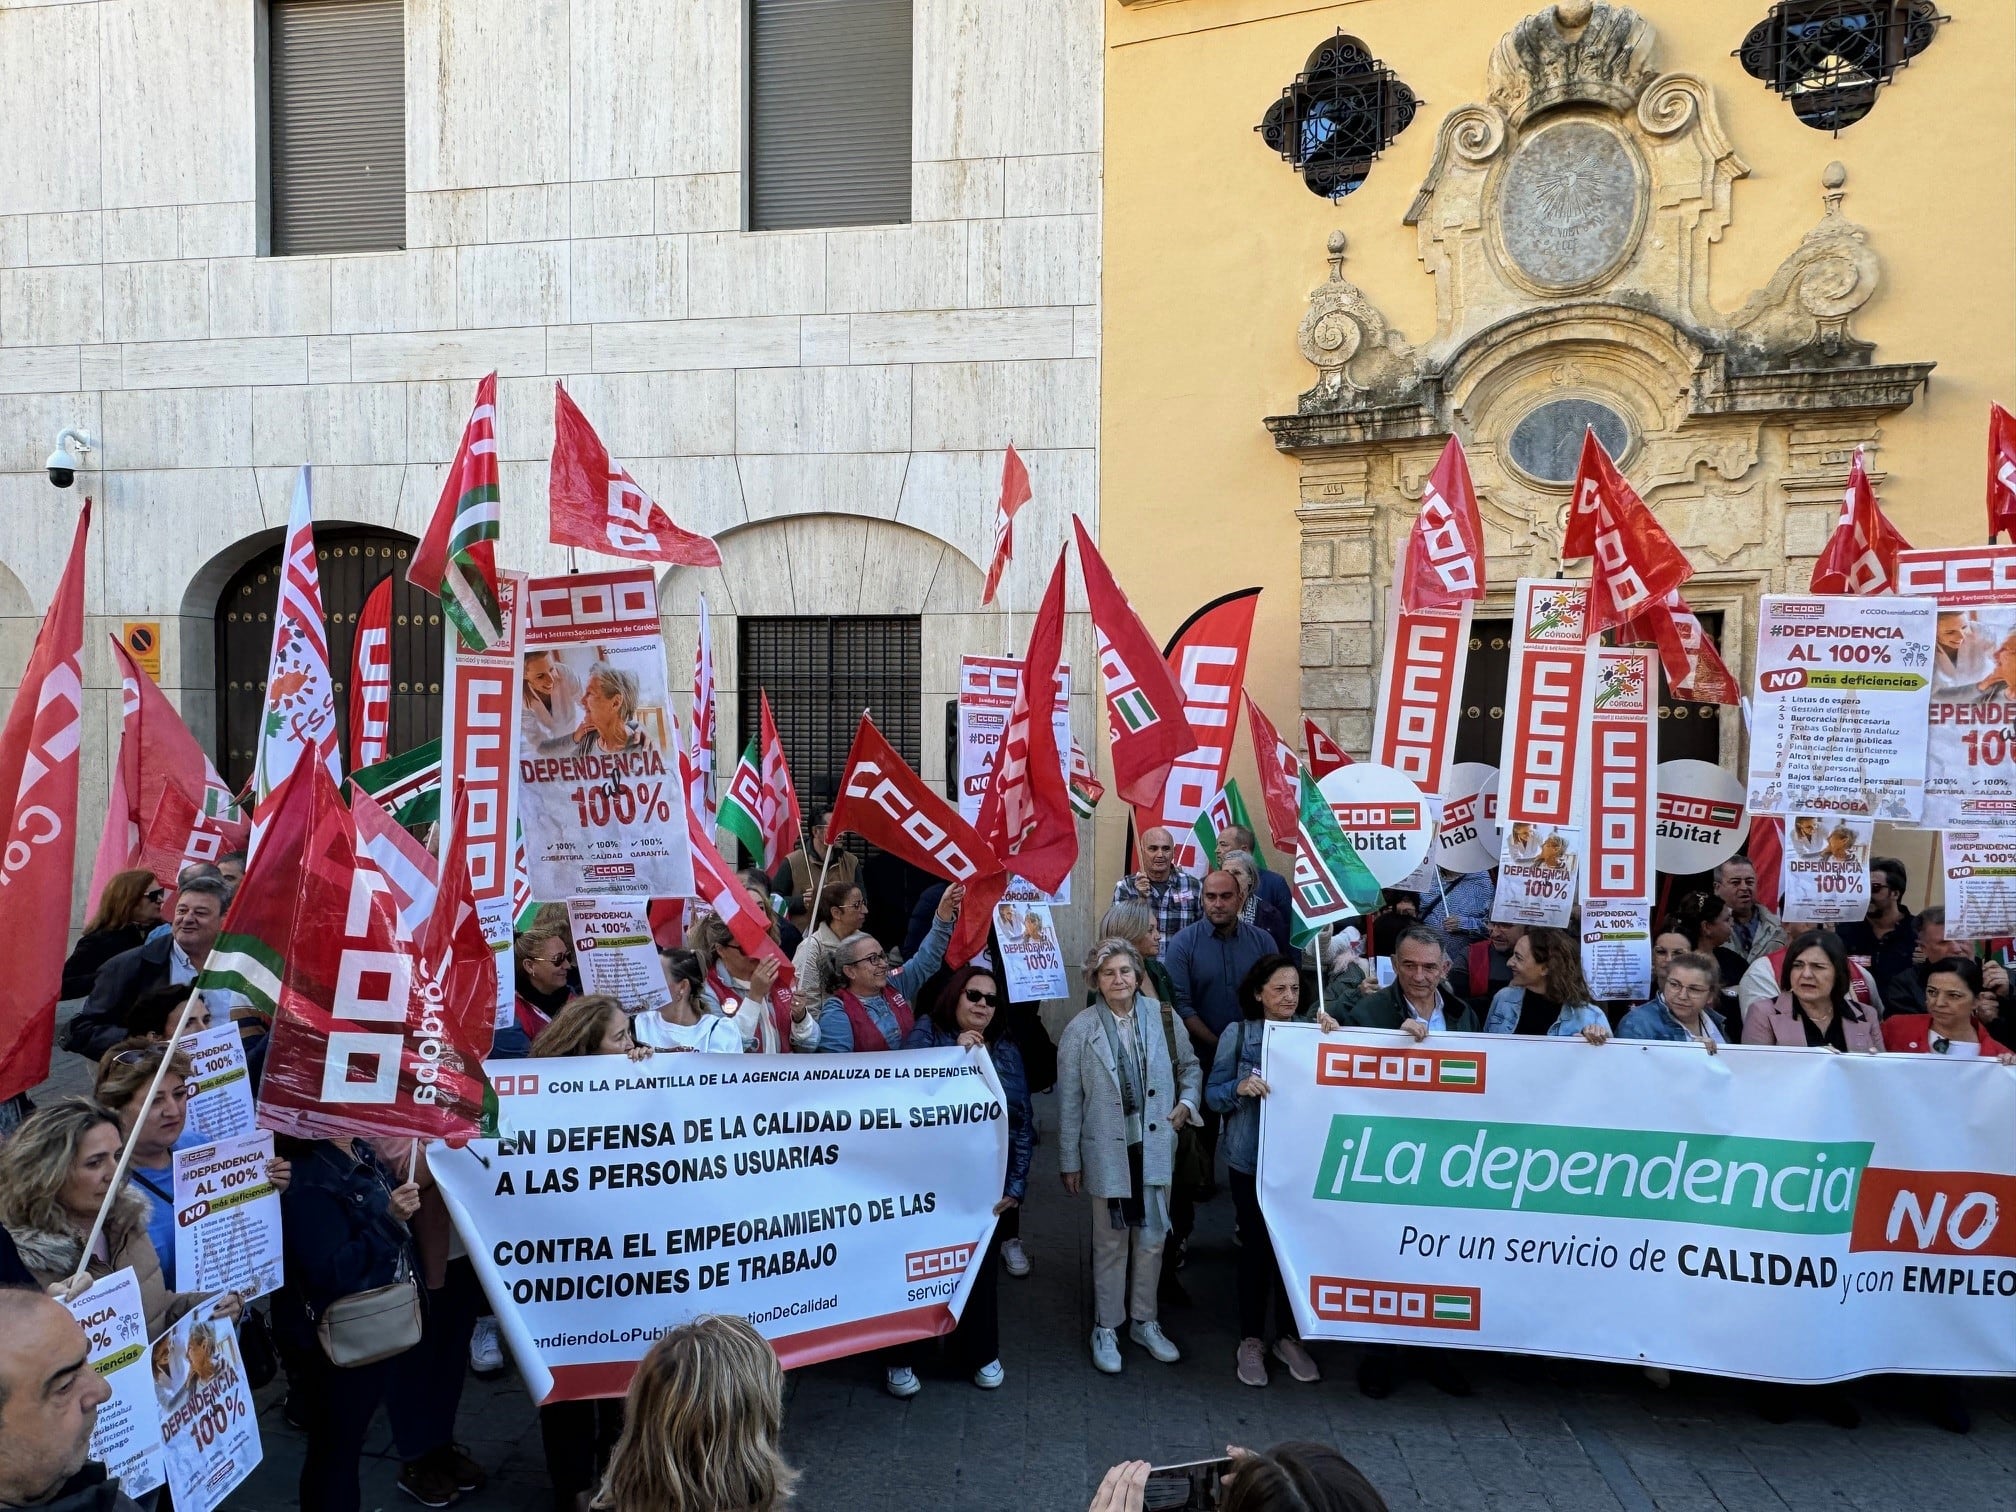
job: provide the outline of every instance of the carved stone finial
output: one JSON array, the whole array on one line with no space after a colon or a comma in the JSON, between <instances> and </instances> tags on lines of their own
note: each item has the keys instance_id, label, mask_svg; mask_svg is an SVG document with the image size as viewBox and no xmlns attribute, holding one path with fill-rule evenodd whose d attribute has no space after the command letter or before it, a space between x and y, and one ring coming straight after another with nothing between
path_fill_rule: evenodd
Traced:
<instances>
[{"instance_id":1,"label":"carved stone finial","mask_svg":"<svg viewBox=\"0 0 2016 1512\"><path fill-rule=\"evenodd\" d=\"M1345 234L1340 228L1330 233L1327 242L1331 271L1331 282L1342 282L1342 268L1347 242Z\"/></svg>"},{"instance_id":2,"label":"carved stone finial","mask_svg":"<svg viewBox=\"0 0 2016 1512\"><path fill-rule=\"evenodd\" d=\"M1311 292L1310 305L1298 332L1298 344L1305 359L1320 370L1318 383L1300 397L1300 414L1336 412L1403 401L1419 389L1419 368L1412 348L1343 274L1347 238L1341 230L1332 230L1327 239L1330 278Z\"/></svg>"},{"instance_id":3,"label":"carved stone finial","mask_svg":"<svg viewBox=\"0 0 2016 1512\"><path fill-rule=\"evenodd\" d=\"M1628 7L1584 0L1561 0L1557 4L1520 20L1498 43L1489 66L1489 100L1517 125L1541 110L1570 101L1591 101L1622 111L1632 108L1654 74L1650 59L1656 38L1650 24Z\"/></svg>"},{"instance_id":4,"label":"carved stone finial","mask_svg":"<svg viewBox=\"0 0 2016 1512\"><path fill-rule=\"evenodd\" d=\"M1824 215L1838 217L1841 204L1845 197L1846 167L1836 160L1828 164L1822 174Z\"/></svg>"},{"instance_id":5,"label":"carved stone finial","mask_svg":"<svg viewBox=\"0 0 2016 1512\"><path fill-rule=\"evenodd\" d=\"M1864 229L1842 215L1847 170L1840 162L1832 162L1822 171L1823 217L1779 268L1767 286L1752 296L1731 324L1745 345L1738 365L1763 369L1866 367L1872 359L1873 344L1856 339L1848 329L1850 319L1873 294L1881 271Z\"/></svg>"}]
</instances>

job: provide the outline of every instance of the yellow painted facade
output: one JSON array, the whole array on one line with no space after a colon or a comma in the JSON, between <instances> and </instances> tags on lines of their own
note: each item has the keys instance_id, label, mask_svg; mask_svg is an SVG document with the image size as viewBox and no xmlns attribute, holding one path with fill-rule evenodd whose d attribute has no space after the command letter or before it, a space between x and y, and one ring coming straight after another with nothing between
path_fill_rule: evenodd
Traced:
<instances>
[{"instance_id":1,"label":"yellow painted facade","mask_svg":"<svg viewBox=\"0 0 2016 1512\"><path fill-rule=\"evenodd\" d=\"M1445 116L1486 98L1493 50L1536 7L1531 0L1374 0L1315 6L1284 0L1109 0L1107 10L1101 446L1102 548L1157 635L1167 635L1193 607L1236 587L1263 585L1247 687L1286 732L1302 705L1307 460L1279 450L1263 419L1289 415L1319 376L1296 342L1312 291L1330 275L1325 241L1345 232L1343 276L1415 350L1437 345L1439 296L1409 212L1434 163ZM1710 547L1724 520L1760 510L1780 515L1762 549L1781 552L1776 577L1752 555L1730 561L1695 555L1704 592L1727 594L1737 638L1750 632L1743 596L1805 582L1796 554L1815 550L1853 442L1867 440L1884 508L1915 545L1980 539L1986 414L1992 398L2016 406L2016 100L2005 86L2005 59L2016 55L2016 8L1996 0L1952 0L1934 42L1880 90L1868 116L1834 136L1811 128L1731 56L1769 0L1642 0L1651 46L1644 75L1691 74L1739 173L1727 188L1726 228L1703 230L1691 277L1697 306L1730 317L1767 286L1823 215L1823 173L1837 161L1848 173L1833 213L1863 228L1881 273L1851 327L1879 364L1937 364L1905 406L1819 431L1790 422L1747 439L1752 463L1709 467L1678 452L1678 492L1706 492L1691 520ZM1334 203L1315 195L1253 129L1317 46L1340 30L1360 39L1423 103L1357 191ZM1552 551L1512 530L1492 546L1494 586L1556 569ZM1420 445L1376 459L1373 472L1418 501ZM1123 821L1102 814L1098 876L1117 873ZM1375 539L1368 561L1350 560L1368 587L1391 567ZM1345 719L1338 728L1363 755L1362 720ZM1662 143L1623 111L1617 119L1655 149ZM1804 484L1779 487L1773 470L1802 468ZM1546 530L1545 496L1519 505ZM1244 742L1234 772L1255 792ZM1490 469L1477 477L1491 531ZM1360 615L1362 638L1376 644L1374 609ZM1662 494L1625 466L1660 511ZM1627 331L1620 352L1650 339ZM1647 236L1660 231L1656 192ZM1564 302L1532 295L1535 312ZM1745 677L1748 651L1730 662Z\"/></svg>"}]
</instances>

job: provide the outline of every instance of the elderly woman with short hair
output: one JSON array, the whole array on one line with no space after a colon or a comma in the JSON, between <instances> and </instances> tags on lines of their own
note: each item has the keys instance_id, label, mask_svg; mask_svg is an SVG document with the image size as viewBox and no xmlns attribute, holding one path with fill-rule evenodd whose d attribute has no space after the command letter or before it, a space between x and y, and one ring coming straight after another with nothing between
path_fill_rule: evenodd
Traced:
<instances>
[{"instance_id":1,"label":"elderly woman with short hair","mask_svg":"<svg viewBox=\"0 0 2016 1512\"><path fill-rule=\"evenodd\" d=\"M576 756L627 753L644 749L650 743L637 722L641 694L636 674L600 660L587 671L581 703L586 719L573 749Z\"/></svg>"},{"instance_id":2,"label":"elderly woman with short hair","mask_svg":"<svg viewBox=\"0 0 2016 1512\"><path fill-rule=\"evenodd\" d=\"M1085 959L1085 974L1098 997L1066 1027L1058 1048L1059 1171L1066 1193L1093 1197L1093 1269L1096 1319L1090 1346L1095 1367L1108 1374L1122 1370L1116 1330L1131 1318L1130 1337L1160 1361L1173 1364L1181 1355L1157 1322L1157 1290L1165 1238L1170 1227L1170 1191L1179 1130L1198 1119L1202 1076L1188 1033L1174 1022L1172 1009L1142 994L1143 958L1125 939L1100 940Z\"/></svg>"},{"instance_id":3,"label":"elderly woman with short hair","mask_svg":"<svg viewBox=\"0 0 2016 1512\"><path fill-rule=\"evenodd\" d=\"M899 970L892 971L885 950L873 936L860 932L841 941L836 951L831 995L826 997L819 1014L818 1050L827 1053L869 1052L900 1049L917 1018L910 1002L940 969L966 889L956 882L941 896L930 931L918 953Z\"/></svg>"},{"instance_id":4,"label":"elderly woman with short hair","mask_svg":"<svg viewBox=\"0 0 2016 1512\"><path fill-rule=\"evenodd\" d=\"M1289 922L1279 907L1261 896L1260 867L1254 854L1244 849L1230 848L1220 851L1217 867L1233 875L1243 893L1239 917L1273 936L1281 954L1295 955Z\"/></svg>"}]
</instances>

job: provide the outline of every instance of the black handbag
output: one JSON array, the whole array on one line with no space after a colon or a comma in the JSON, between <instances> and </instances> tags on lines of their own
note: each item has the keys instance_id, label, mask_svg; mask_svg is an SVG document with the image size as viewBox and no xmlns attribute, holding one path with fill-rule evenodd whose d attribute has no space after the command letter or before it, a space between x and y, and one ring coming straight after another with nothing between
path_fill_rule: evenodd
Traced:
<instances>
[{"instance_id":1,"label":"black handbag","mask_svg":"<svg viewBox=\"0 0 2016 1512\"><path fill-rule=\"evenodd\" d=\"M278 1373L279 1365L278 1354L265 1312L248 1303L239 1318L237 1338L240 1356L249 1387L256 1391L271 1383Z\"/></svg>"}]
</instances>

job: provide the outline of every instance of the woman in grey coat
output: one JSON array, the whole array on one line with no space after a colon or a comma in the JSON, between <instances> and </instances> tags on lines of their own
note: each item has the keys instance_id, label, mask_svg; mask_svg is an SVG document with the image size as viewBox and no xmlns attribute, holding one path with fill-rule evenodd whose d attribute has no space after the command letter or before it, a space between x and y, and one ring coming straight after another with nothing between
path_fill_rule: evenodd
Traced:
<instances>
[{"instance_id":1,"label":"woman in grey coat","mask_svg":"<svg viewBox=\"0 0 2016 1512\"><path fill-rule=\"evenodd\" d=\"M1066 1192L1093 1197L1093 1268L1096 1325L1090 1338L1093 1363L1104 1373L1122 1370L1116 1331L1128 1320L1130 1337L1161 1362L1174 1363L1181 1355L1157 1323L1157 1289L1169 1219L1170 1188L1179 1129L1198 1120L1202 1075L1187 1033L1166 1006L1139 992L1144 963L1134 947L1123 939L1104 939L1094 946L1083 968L1097 999L1067 1026L1058 1047L1059 1169ZM1134 1275L1128 1284L1130 1251Z\"/></svg>"}]
</instances>

